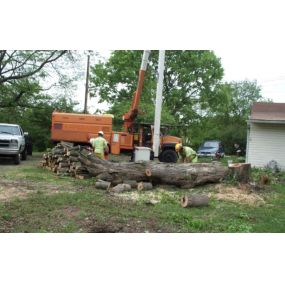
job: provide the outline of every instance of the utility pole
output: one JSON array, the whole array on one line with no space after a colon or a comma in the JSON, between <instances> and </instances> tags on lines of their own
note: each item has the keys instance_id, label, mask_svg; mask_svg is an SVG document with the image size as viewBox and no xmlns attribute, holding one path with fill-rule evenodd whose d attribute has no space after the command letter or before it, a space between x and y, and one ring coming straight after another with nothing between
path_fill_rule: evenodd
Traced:
<instances>
[{"instance_id":1,"label":"utility pole","mask_svg":"<svg viewBox=\"0 0 285 285\"><path fill-rule=\"evenodd\" d=\"M163 83L164 75L164 71L165 65L164 67L165 57L165 50L160 50L159 52L158 73L158 79L156 95L155 113L154 130L154 136L153 145L154 157L158 157L159 153L160 139L160 129L161 115L162 99Z\"/></svg>"},{"instance_id":2,"label":"utility pole","mask_svg":"<svg viewBox=\"0 0 285 285\"><path fill-rule=\"evenodd\" d=\"M85 93L84 109L83 113L87 114L88 113L87 108L87 102L89 90L89 72L90 60L90 56L88 53L87 60L87 65L86 78Z\"/></svg>"}]
</instances>

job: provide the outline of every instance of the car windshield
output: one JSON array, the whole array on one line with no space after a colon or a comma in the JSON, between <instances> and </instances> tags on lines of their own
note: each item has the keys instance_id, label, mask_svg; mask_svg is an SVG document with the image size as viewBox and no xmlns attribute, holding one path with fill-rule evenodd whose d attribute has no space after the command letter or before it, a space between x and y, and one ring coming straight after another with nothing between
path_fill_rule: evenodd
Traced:
<instances>
[{"instance_id":1,"label":"car windshield","mask_svg":"<svg viewBox=\"0 0 285 285\"><path fill-rule=\"evenodd\" d=\"M16 126L0 125L0 133L9 134L16 135L20 135L20 131L18 127Z\"/></svg>"},{"instance_id":2,"label":"car windshield","mask_svg":"<svg viewBox=\"0 0 285 285\"><path fill-rule=\"evenodd\" d=\"M206 141L203 145L203 147L210 148L218 147L219 145L219 143L214 141Z\"/></svg>"}]
</instances>

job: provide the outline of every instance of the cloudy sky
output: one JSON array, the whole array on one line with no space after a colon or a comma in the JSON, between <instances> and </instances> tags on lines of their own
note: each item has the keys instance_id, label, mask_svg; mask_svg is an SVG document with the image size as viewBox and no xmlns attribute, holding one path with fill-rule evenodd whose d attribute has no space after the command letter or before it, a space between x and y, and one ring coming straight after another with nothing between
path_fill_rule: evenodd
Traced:
<instances>
[{"instance_id":1,"label":"cloudy sky","mask_svg":"<svg viewBox=\"0 0 285 285\"><path fill-rule=\"evenodd\" d=\"M285 55L284 50L260 50L257 48L255 49L241 50L219 49L215 50L216 55L221 58L222 65L225 73L224 79L227 81L236 81L248 79L249 80L257 80L258 85L260 85L262 89L262 96L273 100L273 102L285 102Z\"/></svg>"}]
</instances>

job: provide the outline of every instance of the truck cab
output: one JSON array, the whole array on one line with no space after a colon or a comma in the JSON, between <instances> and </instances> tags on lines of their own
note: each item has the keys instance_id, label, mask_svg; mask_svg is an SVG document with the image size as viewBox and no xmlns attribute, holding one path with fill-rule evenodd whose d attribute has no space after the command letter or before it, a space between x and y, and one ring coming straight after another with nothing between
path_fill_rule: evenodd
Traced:
<instances>
[{"instance_id":1,"label":"truck cab","mask_svg":"<svg viewBox=\"0 0 285 285\"><path fill-rule=\"evenodd\" d=\"M24 133L22 129L19 125L13 124L7 124L1 123L0 126L0 157L10 157L14 159L14 164L19 164L22 157L22 160L26 160L27 154L25 146L25 140Z\"/></svg>"}]
</instances>

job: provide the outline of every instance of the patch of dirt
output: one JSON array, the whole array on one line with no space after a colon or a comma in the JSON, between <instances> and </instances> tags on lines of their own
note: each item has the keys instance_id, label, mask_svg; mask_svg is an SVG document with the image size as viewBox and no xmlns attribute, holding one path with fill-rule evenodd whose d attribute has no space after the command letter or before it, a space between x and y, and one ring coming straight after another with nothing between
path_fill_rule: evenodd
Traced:
<instances>
[{"instance_id":1,"label":"patch of dirt","mask_svg":"<svg viewBox=\"0 0 285 285\"><path fill-rule=\"evenodd\" d=\"M85 219L85 221L83 225L82 231L90 233L146 233L151 232L155 233L162 232L170 232L170 230L164 229L163 229L156 224L155 220L151 220L141 221L141 220L137 218L133 218L129 217L126 223L111 220L107 222L99 222L95 220L97 219Z\"/></svg>"},{"instance_id":2,"label":"patch of dirt","mask_svg":"<svg viewBox=\"0 0 285 285\"><path fill-rule=\"evenodd\" d=\"M15 181L14 181L2 179L0 181L0 201L9 200L13 198L25 198L28 194L37 192L39 190L49 194L59 193L64 191L68 191L70 192L75 190L70 188L70 189L66 187L62 190L62 186L55 185L53 184L49 184L42 182L34 182L21 180Z\"/></svg>"},{"instance_id":3,"label":"patch of dirt","mask_svg":"<svg viewBox=\"0 0 285 285\"><path fill-rule=\"evenodd\" d=\"M230 201L239 203L246 204L253 206L257 206L264 205L265 203L264 199L259 195L258 194L251 191L246 187L237 187L229 186L222 184L218 184L213 187L218 192L214 193L209 193L209 196L212 197L216 198L218 200Z\"/></svg>"},{"instance_id":4,"label":"patch of dirt","mask_svg":"<svg viewBox=\"0 0 285 285\"><path fill-rule=\"evenodd\" d=\"M65 207L60 209L56 211L55 210L55 214L57 212L60 214L62 214L68 218L72 218L77 216L79 214L80 210L80 208L73 206L67 206L69 207Z\"/></svg>"}]
</instances>

